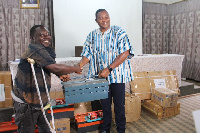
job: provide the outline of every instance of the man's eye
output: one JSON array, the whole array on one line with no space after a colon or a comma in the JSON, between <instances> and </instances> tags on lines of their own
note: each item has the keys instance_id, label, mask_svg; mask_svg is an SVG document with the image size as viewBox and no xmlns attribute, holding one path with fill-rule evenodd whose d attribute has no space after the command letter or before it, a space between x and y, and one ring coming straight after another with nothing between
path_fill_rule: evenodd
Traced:
<instances>
[{"instance_id":1,"label":"man's eye","mask_svg":"<svg viewBox=\"0 0 200 133\"><path fill-rule=\"evenodd\" d=\"M40 34L41 37L48 36L50 35L48 34Z\"/></svg>"}]
</instances>

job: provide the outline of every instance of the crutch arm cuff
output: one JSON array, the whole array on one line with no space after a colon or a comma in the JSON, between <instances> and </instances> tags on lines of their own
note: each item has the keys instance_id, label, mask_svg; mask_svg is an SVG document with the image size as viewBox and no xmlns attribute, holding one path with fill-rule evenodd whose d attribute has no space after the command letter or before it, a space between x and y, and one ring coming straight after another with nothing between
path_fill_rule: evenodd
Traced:
<instances>
[{"instance_id":1,"label":"crutch arm cuff","mask_svg":"<svg viewBox=\"0 0 200 133\"><path fill-rule=\"evenodd\" d=\"M36 64L35 63L34 59L28 58L27 57L27 61L32 64Z\"/></svg>"}]
</instances>

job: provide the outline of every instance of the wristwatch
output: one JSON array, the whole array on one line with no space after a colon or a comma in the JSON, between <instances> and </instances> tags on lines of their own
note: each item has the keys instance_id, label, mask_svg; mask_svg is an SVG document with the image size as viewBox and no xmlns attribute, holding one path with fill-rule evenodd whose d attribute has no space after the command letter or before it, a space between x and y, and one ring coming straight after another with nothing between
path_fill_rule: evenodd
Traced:
<instances>
[{"instance_id":1,"label":"wristwatch","mask_svg":"<svg viewBox=\"0 0 200 133\"><path fill-rule=\"evenodd\" d=\"M108 67L107 67L110 72L113 70L109 65Z\"/></svg>"}]
</instances>

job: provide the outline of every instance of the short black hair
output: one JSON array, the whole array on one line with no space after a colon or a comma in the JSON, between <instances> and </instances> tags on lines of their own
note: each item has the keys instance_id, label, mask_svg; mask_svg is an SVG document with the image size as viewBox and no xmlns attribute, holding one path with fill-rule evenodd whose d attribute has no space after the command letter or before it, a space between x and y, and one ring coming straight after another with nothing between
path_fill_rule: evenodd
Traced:
<instances>
[{"instance_id":1,"label":"short black hair","mask_svg":"<svg viewBox=\"0 0 200 133\"><path fill-rule=\"evenodd\" d=\"M30 37L33 37L37 28L39 27L44 28L44 26L42 25L34 25L30 30Z\"/></svg>"},{"instance_id":2,"label":"short black hair","mask_svg":"<svg viewBox=\"0 0 200 133\"><path fill-rule=\"evenodd\" d=\"M106 11L108 13L105 9L98 9L95 14L95 15L97 19L97 15L99 12Z\"/></svg>"}]
</instances>

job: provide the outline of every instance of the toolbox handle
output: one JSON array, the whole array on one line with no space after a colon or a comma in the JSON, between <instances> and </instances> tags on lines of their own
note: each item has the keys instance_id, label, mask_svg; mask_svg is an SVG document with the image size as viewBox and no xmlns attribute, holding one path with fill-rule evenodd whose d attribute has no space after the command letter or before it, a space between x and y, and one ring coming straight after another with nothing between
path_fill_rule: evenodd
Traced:
<instances>
[{"instance_id":1,"label":"toolbox handle","mask_svg":"<svg viewBox=\"0 0 200 133\"><path fill-rule=\"evenodd\" d=\"M78 79L83 78L87 79L92 78L98 78L98 75L92 75L90 76L85 76L75 77L69 78L72 79Z\"/></svg>"}]
</instances>

